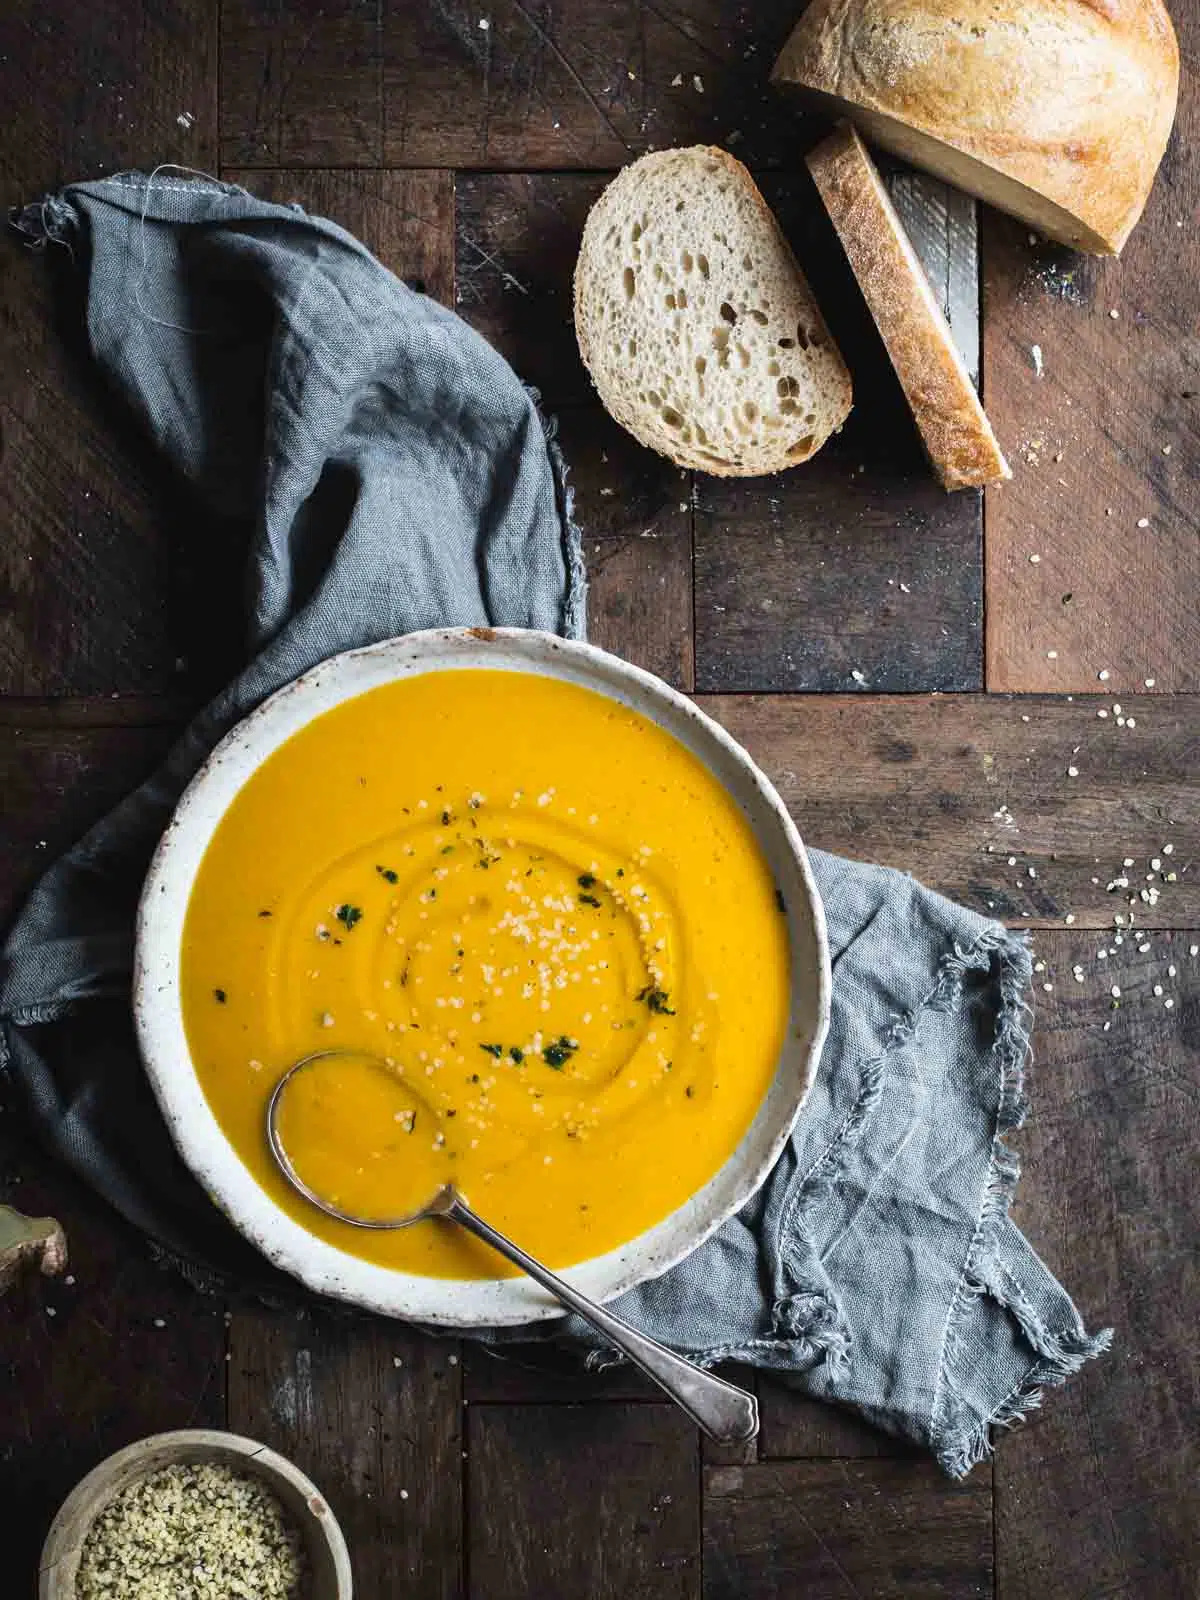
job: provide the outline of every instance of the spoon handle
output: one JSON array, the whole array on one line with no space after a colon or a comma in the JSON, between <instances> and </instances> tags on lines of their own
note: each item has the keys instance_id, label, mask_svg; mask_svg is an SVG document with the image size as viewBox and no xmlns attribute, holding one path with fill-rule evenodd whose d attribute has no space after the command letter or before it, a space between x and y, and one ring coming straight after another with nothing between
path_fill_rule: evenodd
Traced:
<instances>
[{"instance_id":1,"label":"spoon handle","mask_svg":"<svg viewBox=\"0 0 1200 1600\"><path fill-rule=\"evenodd\" d=\"M523 1270L552 1294L560 1303L590 1323L663 1390L714 1442L730 1444L748 1441L757 1435L759 1424L756 1397L706 1371L641 1332L609 1310L580 1293L484 1221L457 1194L441 1214L454 1220Z\"/></svg>"}]
</instances>

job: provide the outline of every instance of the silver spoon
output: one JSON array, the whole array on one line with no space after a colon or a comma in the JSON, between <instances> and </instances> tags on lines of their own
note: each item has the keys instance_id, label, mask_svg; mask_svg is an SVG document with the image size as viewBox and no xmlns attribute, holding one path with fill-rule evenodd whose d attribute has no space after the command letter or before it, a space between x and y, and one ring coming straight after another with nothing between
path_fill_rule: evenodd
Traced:
<instances>
[{"instance_id":1,"label":"silver spoon","mask_svg":"<svg viewBox=\"0 0 1200 1600\"><path fill-rule=\"evenodd\" d=\"M712 1440L725 1445L747 1441L757 1436L759 1425L756 1397L706 1371L641 1332L604 1307L584 1296L476 1214L451 1184L441 1187L422 1208L397 1218L382 1220L362 1218L342 1211L312 1189L298 1173L282 1141L278 1126L279 1110L285 1090L297 1074L322 1061L352 1053L325 1050L300 1059L284 1074L273 1091L267 1110L267 1137L272 1156L289 1184L322 1212L344 1223L367 1230L398 1230L432 1217L456 1222L531 1276L564 1306L586 1320L661 1388Z\"/></svg>"}]
</instances>

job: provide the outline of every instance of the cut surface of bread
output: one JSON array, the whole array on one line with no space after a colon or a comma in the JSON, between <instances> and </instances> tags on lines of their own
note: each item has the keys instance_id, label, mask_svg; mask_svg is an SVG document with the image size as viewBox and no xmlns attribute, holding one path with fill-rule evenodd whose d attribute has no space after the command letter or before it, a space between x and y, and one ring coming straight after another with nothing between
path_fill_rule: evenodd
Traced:
<instances>
[{"instance_id":1,"label":"cut surface of bread","mask_svg":"<svg viewBox=\"0 0 1200 1600\"><path fill-rule=\"evenodd\" d=\"M1012 477L947 323L870 154L854 128L844 123L809 153L807 163L898 375L931 461L944 488L952 491Z\"/></svg>"},{"instance_id":2,"label":"cut surface of bread","mask_svg":"<svg viewBox=\"0 0 1200 1600\"><path fill-rule=\"evenodd\" d=\"M751 475L775 472L807 460L846 419L852 400L850 376L779 227L744 166L724 152L707 146L647 154L617 175L597 201L587 219L575 274L575 327L582 357L606 409L639 440L685 467L717 475Z\"/></svg>"},{"instance_id":3,"label":"cut surface of bread","mask_svg":"<svg viewBox=\"0 0 1200 1600\"><path fill-rule=\"evenodd\" d=\"M1174 120L1180 60L1175 34L1162 0L812 0L774 66L772 80L801 88L816 109L854 121L870 140L1030 224L1053 239L1093 253L1118 253L1143 209Z\"/></svg>"}]
</instances>

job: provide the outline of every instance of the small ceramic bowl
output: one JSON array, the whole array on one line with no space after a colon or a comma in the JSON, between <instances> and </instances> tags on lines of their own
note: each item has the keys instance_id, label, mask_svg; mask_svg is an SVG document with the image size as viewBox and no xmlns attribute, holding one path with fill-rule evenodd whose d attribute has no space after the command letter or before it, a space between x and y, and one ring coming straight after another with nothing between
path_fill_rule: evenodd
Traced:
<instances>
[{"instance_id":1,"label":"small ceramic bowl","mask_svg":"<svg viewBox=\"0 0 1200 1600\"><path fill-rule=\"evenodd\" d=\"M231 1433L207 1430L180 1430L147 1437L108 1457L83 1478L62 1505L50 1529L41 1554L39 1577L39 1600L75 1600L77 1573L83 1545L96 1517L116 1494L138 1479L166 1466L186 1464L218 1464L260 1479L273 1492L303 1538L308 1557L310 1577L304 1600L352 1600L352 1576L346 1544L334 1515L315 1485L285 1458L255 1441Z\"/></svg>"}]
</instances>

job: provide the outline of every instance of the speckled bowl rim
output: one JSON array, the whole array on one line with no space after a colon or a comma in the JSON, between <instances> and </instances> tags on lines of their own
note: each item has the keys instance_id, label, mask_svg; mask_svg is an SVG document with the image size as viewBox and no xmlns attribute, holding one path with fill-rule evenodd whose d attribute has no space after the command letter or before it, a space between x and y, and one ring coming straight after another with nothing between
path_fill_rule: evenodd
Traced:
<instances>
[{"instance_id":1,"label":"speckled bowl rim","mask_svg":"<svg viewBox=\"0 0 1200 1600\"><path fill-rule=\"evenodd\" d=\"M336 1600L352 1600L352 1570L344 1535L325 1497L309 1477L284 1456L251 1438L221 1430L187 1429L165 1432L140 1439L105 1458L80 1480L61 1505L47 1533L39 1560L39 1600L75 1600L78 1558L95 1518L115 1495L137 1479L168 1466L218 1460L262 1478L286 1496L285 1510L297 1517L297 1499L307 1508L308 1517L299 1523L299 1530L310 1549L313 1540L320 1540L328 1553L336 1586Z\"/></svg>"},{"instance_id":2,"label":"speckled bowl rim","mask_svg":"<svg viewBox=\"0 0 1200 1600\"><path fill-rule=\"evenodd\" d=\"M155 1095L181 1155L220 1209L272 1263L314 1291L391 1316L454 1329L530 1324L562 1314L545 1291L524 1277L489 1280L436 1279L368 1263L309 1233L262 1190L220 1127L193 1070L183 1020L179 981L182 930L190 891L206 847L231 800L269 755L315 717L372 688L423 672L481 667L532 673L582 685L639 710L694 752L734 797L759 841L785 901L793 952L789 1025L774 1078L751 1126L729 1159L683 1206L635 1238L562 1274L577 1288L599 1300L608 1300L674 1267L738 1211L764 1181L783 1149L812 1083L829 1022L831 978L824 914L801 837L774 787L741 746L697 705L656 677L592 645L522 629L440 629L418 632L331 657L271 696L226 735L187 788L153 858L138 909L133 994L137 1039Z\"/></svg>"}]
</instances>

